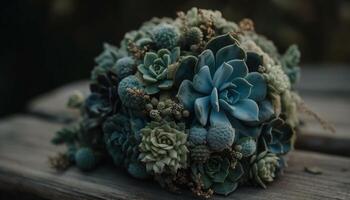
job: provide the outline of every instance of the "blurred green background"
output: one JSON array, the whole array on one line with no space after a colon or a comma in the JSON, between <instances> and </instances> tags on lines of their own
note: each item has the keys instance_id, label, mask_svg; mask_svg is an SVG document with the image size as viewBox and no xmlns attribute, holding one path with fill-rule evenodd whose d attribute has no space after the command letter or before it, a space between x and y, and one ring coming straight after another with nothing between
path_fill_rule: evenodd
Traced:
<instances>
[{"instance_id":1,"label":"blurred green background","mask_svg":"<svg viewBox=\"0 0 350 200\"><path fill-rule=\"evenodd\" d=\"M275 42L281 51L285 50L289 44L294 43L298 44L302 53L302 64L312 63L315 67L320 63L337 63L346 64L350 62L350 0L243 0L239 1L227 0L178 0L174 1L154 0L106 0L102 1L90 0L2 0L0 8L0 46L0 115L23 111L28 101L35 96L71 81L88 78L91 70L94 66L93 58L101 51L103 42L118 44L125 32L139 27L143 21L147 20L154 16L163 16L176 17L176 11L185 11L192 7L216 9L221 11L226 18L237 22L241 19L247 17L254 20L257 32L264 34Z\"/></svg>"}]
</instances>

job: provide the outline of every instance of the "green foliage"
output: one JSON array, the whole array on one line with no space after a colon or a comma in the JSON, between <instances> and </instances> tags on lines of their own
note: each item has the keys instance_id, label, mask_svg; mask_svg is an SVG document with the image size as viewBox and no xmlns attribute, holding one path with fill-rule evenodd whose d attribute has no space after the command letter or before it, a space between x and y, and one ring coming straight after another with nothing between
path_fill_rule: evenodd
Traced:
<instances>
[{"instance_id":1,"label":"green foliage","mask_svg":"<svg viewBox=\"0 0 350 200\"><path fill-rule=\"evenodd\" d=\"M140 146L140 160L146 164L146 168L148 172L152 172L158 174L165 172L172 173L176 173L179 169L187 167L187 157L188 149L186 146L187 140L187 136L184 132L184 124L177 124L174 122L157 122L153 121L148 123L145 128L141 129L142 139Z\"/></svg>"},{"instance_id":2,"label":"green foliage","mask_svg":"<svg viewBox=\"0 0 350 200\"><path fill-rule=\"evenodd\" d=\"M276 176L276 173L279 166L279 159L275 154L264 151L257 155L258 156L254 155L251 159L250 164L251 162L250 176L251 180L260 185L261 187L266 188L266 184L273 181Z\"/></svg>"}]
</instances>

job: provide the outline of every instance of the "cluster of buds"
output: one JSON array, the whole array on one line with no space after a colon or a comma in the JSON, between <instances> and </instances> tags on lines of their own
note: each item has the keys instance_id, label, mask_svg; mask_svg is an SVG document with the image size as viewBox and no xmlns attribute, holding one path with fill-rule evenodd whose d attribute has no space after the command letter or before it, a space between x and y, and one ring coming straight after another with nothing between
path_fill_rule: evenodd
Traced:
<instances>
[{"instance_id":1,"label":"cluster of buds","mask_svg":"<svg viewBox=\"0 0 350 200\"><path fill-rule=\"evenodd\" d=\"M155 98L152 98L149 103L146 104L146 110L150 118L154 119L156 121L161 121L165 119L170 119L180 120L184 118L186 118L190 116L190 112L189 111L184 109L183 105L177 103L170 99L164 100L159 100Z\"/></svg>"}]
</instances>

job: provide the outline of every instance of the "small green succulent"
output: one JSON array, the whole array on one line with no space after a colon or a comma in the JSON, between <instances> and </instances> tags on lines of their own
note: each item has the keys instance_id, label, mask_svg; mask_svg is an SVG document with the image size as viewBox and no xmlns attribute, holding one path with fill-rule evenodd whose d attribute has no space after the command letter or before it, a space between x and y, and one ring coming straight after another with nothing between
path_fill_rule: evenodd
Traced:
<instances>
[{"instance_id":1,"label":"small green succulent","mask_svg":"<svg viewBox=\"0 0 350 200\"><path fill-rule=\"evenodd\" d=\"M147 94L155 94L162 90L169 90L173 86L173 82L172 77L169 77L169 69L170 65L174 65L179 58L180 54L180 48L175 48L171 51L164 49L160 49L157 53L151 52L147 52L144 57L143 63L137 66L138 70L142 75L142 79L146 84L145 90Z\"/></svg>"},{"instance_id":2,"label":"small green succulent","mask_svg":"<svg viewBox=\"0 0 350 200\"><path fill-rule=\"evenodd\" d=\"M242 176L244 172L242 165L238 162L233 169L230 159L227 157L219 155L212 155L206 162L202 164L195 164L191 166L192 174L194 177L194 179L198 178L201 180L204 189L213 189L215 193L223 195L227 195L233 192L237 188L239 180Z\"/></svg>"},{"instance_id":3,"label":"small green succulent","mask_svg":"<svg viewBox=\"0 0 350 200\"><path fill-rule=\"evenodd\" d=\"M189 152L186 146L187 140L187 136L184 131L184 124L177 124L174 122L157 122L153 121L148 123L145 128L141 129L142 138L141 143L139 146L140 153L139 159L146 164L147 171L152 172L156 174L160 174L164 172L172 173L176 173L178 169L185 168L187 164L187 155Z\"/></svg>"},{"instance_id":4,"label":"small green succulent","mask_svg":"<svg viewBox=\"0 0 350 200\"><path fill-rule=\"evenodd\" d=\"M264 151L258 155L254 155L251 159L250 163L251 163L250 177L251 179L262 187L265 188L267 187L266 184L273 181L276 176L277 169L279 168L279 159L275 154Z\"/></svg>"}]
</instances>

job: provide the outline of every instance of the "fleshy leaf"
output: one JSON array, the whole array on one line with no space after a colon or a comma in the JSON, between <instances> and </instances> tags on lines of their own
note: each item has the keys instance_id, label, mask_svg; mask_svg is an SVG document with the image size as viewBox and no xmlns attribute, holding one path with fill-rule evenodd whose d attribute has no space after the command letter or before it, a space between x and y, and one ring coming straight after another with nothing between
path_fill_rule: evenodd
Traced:
<instances>
[{"instance_id":1,"label":"fleshy leaf","mask_svg":"<svg viewBox=\"0 0 350 200\"><path fill-rule=\"evenodd\" d=\"M258 121L258 114L259 110L257 105L255 101L248 99L240 99L234 106L234 111L233 115L237 118L244 121Z\"/></svg>"},{"instance_id":2,"label":"fleshy leaf","mask_svg":"<svg viewBox=\"0 0 350 200\"><path fill-rule=\"evenodd\" d=\"M239 98L241 99L245 99L249 97L251 93L252 84L249 83L246 79L240 78L236 78L233 82L237 87L235 89L239 94Z\"/></svg>"},{"instance_id":3,"label":"fleshy leaf","mask_svg":"<svg viewBox=\"0 0 350 200\"><path fill-rule=\"evenodd\" d=\"M139 64L141 65L137 65L139 66L137 67L139 72L143 73L141 74L145 74L149 75L149 73L144 64Z\"/></svg>"},{"instance_id":4,"label":"fleshy leaf","mask_svg":"<svg viewBox=\"0 0 350 200\"><path fill-rule=\"evenodd\" d=\"M228 32L227 34L221 35L214 38L209 41L206 46L206 49L210 49L213 53L214 54L216 54L217 51L223 47L229 45L236 44L238 43L236 39L234 39Z\"/></svg>"},{"instance_id":5,"label":"fleshy leaf","mask_svg":"<svg viewBox=\"0 0 350 200\"><path fill-rule=\"evenodd\" d=\"M195 100L195 114L199 122L204 126L207 124L207 119L208 121L210 106L209 108L210 100L210 96L205 96L207 97L202 97Z\"/></svg>"},{"instance_id":6,"label":"fleshy leaf","mask_svg":"<svg viewBox=\"0 0 350 200\"><path fill-rule=\"evenodd\" d=\"M226 63L223 63L216 71L213 78L213 85L218 88L222 88L221 87L228 79L231 75L233 71L233 67Z\"/></svg>"},{"instance_id":7,"label":"fleshy leaf","mask_svg":"<svg viewBox=\"0 0 350 200\"><path fill-rule=\"evenodd\" d=\"M150 94L155 94L159 92L161 90L155 85L150 85L145 87L145 91L146 93L152 95Z\"/></svg>"},{"instance_id":8,"label":"fleshy leaf","mask_svg":"<svg viewBox=\"0 0 350 200\"><path fill-rule=\"evenodd\" d=\"M188 80L192 80L194 75L194 70L197 60L197 58L193 56L186 56L181 60L180 64L175 73L174 81L177 86L181 84L182 81L188 79Z\"/></svg>"},{"instance_id":9,"label":"fleshy leaf","mask_svg":"<svg viewBox=\"0 0 350 200\"><path fill-rule=\"evenodd\" d=\"M146 82L152 83L156 83L157 81L158 80L154 78L147 74L145 74L144 73L143 78Z\"/></svg>"},{"instance_id":10,"label":"fleshy leaf","mask_svg":"<svg viewBox=\"0 0 350 200\"><path fill-rule=\"evenodd\" d=\"M227 117L224 111L216 112L216 111L212 109L210 115L210 125L212 126L223 125L227 126L226 125L230 124L230 122Z\"/></svg>"},{"instance_id":11,"label":"fleshy leaf","mask_svg":"<svg viewBox=\"0 0 350 200\"><path fill-rule=\"evenodd\" d=\"M263 122L268 120L272 117L274 113L274 109L272 103L268 100L264 100L260 102L258 102L259 112L259 121Z\"/></svg>"},{"instance_id":12,"label":"fleshy leaf","mask_svg":"<svg viewBox=\"0 0 350 200\"><path fill-rule=\"evenodd\" d=\"M213 86L212 85L212 79L210 74L209 67L207 66L203 66L198 73L194 76L193 81L193 87L198 91L205 94L210 94Z\"/></svg>"},{"instance_id":13,"label":"fleshy leaf","mask_svg":"<svg viewBox=\"0 0 350 200\"><path fill-rule=\"evenodd\" d=\"M227 62L231 60L237 60L235 59L244 60L246 57L246 55L244 51L238 45L234 44L232 45L226 46L218 50L216 54L216 67L218 68L222 63Z\"/></svg>"},{"instance_id":14,"label":"fleshy leaf","mask_svg":"<svg viewBox=\"0 0 350 200\"><path fill-rule=\"evenodd\" d=\"M179 88L177 96L180 102L183 104L185 108L191 111L194 109L194 103L196 99L202 97L203 95L195 91L194 87L193 89L193 83L188 80L184 80L181 84Z\"/></svg>"},{"instance_id":15,"label":"fleshy leaf","mask_svg":"<svg viewBox=\"0 0 350 200\"><path fill-rule=\"evenodd\" d=\"M165 80L159 84L158 87L161 89L170 89L173 85L173 81L171 80Z\"/></svg>"},{"instance_id":16,"label":"fleshy leaf","mask_svg":"<svg viewBox=\"0 0 350 200\"><path fill-rule=\"evenodd\" d=\"M218 96L218 92L216 88L213 88L210 98L212 108L216 111L219 112L219 103Z\"/></svg>"},{"instance_id":17,"label":"fleshy leaf","mask_svg":"<svg viewBox=\"0 0 350 200\"><path fill-rule=\"evenodd\" d=\"M266 82L261 74L257 72L252 72L251 74L250 72L246 78L250 84L251 83L253 86L249 98L254 100L256 101L260 101L264 99L265 99L267 92L267 86Z\"/></svg>"},{"instance_id":18,"label":"fleshy leaf","mask_svg":"<svg viewBox=\"0 0 350 200\"><path fill-rule=\"evenodd\" d=\"M173 63L177 61L179 59L180 55L180 48L178 47L174 47L176 48L172 49L170 56L171 54L171 63Z\"/></svg>"},{"instance_id":19,"label":"fleshy leaf","mask_svg":"<svg viewBox=\"0 0 350 200\"><path fill-rule=\"evenodd\" d=\"M202 67L207 66L209 67L210 71L214 70L215 68L215 58L213 52L210 50L204 50L198 57L198 61L196 66L195 67L195 73L198 73Z\"/></svg>"},{"instance_id":20,"label":"fleshy leaf","mask_svg":"<svg viewBox=\"0 0 350 200\"><path fill-rule=\"evenodd\" d=\"M144 57L144 64L147 69L150 65L152 65L154 61L154 60L158 58L157 54L153 52L147 52Z\"/></svg>"},{"instance_id":21,"label":"fleshy leaf","mask_svg":"<svg viewBox=\"0 0 350 200\"><path fill-rule=\"evenodd\" d=\"M245 62L242 60L233 60L226 62L233 67L233 71L231 75L230 80L233 80L238 77L242 77L242 78L246 77L248 73L248 69Z\"/></svg>"},{"instance_id":22,"label":"fleshy leaf","mask_svg":"<svg viewBox=\"0 0 350 200\"><path fill-rule=\"evenodd\" d=\"M251 72L256 72L260 69L259 68L263 63L262 55L261 57L260 55L253 52L247 52L247 56L246 63L248 67L250 73Z\"/></svg>"},{"instance_id":23,"label":"fleshy leaf","mask_svg":"<svg viewBox=\"0 0 350 200\"><path fill-rule=\"evenodd\" d=\"M217 183L213 184L213 186L212 187L215 193L218 194L227 196L228 195L236 190L238 186L238 183L236 183L227 181L223 183Z\"/></svg>"}]
</instances>

